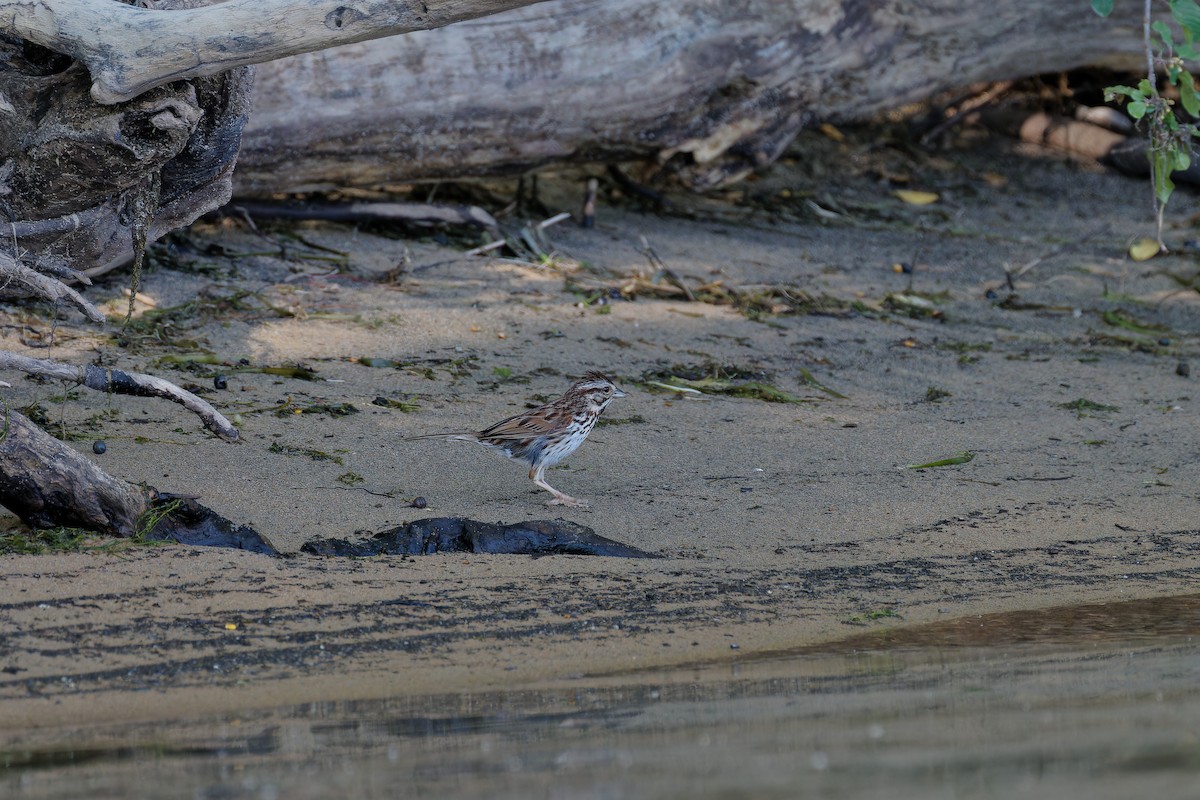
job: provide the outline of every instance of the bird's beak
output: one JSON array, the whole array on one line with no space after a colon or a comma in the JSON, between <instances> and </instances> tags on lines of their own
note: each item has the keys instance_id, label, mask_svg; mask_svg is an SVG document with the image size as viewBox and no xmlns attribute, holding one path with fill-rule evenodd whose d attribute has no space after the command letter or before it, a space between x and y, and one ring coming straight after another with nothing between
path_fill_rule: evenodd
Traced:
<instances>
[{"instance_id":1,"label":"bird's beak","mask_svg":"<svg viewBox=\"0 0 1200 800\"><path fill-rule=\"evenodd\" d=\"M627 393L620 389L614 386L614 393L613 398L619 398L628 397Z\"/></svg>"}]
</instances>

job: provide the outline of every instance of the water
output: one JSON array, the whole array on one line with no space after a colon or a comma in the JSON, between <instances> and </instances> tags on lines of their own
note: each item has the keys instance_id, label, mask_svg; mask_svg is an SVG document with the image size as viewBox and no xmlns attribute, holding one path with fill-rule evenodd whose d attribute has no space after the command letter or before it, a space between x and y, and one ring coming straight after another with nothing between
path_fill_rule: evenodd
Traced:
<instances>
[{"instance_id":1,"label":"water","mask_svg":"<svg viewBox=\"0 0 1200 800\"><path fill-rule=\"evenodd\" d=\"M581 678L538 689L308 704L229 716L39 734L37 747L0 753L0 797L328 798L333 797L529 798L1061 798L1200 797L1200 599L1199 595L972 618L922 628L862 635L831 647L664 671Z\"/></svg>"}]
</instances>

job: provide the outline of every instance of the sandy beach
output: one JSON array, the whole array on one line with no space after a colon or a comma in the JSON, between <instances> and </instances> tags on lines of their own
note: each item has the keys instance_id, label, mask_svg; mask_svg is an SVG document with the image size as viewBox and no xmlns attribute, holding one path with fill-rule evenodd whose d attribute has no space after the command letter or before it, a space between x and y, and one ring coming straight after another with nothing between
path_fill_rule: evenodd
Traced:
<instances>
[{"instance_id":1,"label":"sandy beach","mask_svg":"<svg viewBox=\"0 0 1200 800\"><path fill-rule=\"evenodd\" d=\"M1197 275L1191 197L1177 196L1167 215L1171 254L1137 264L1125 254L1131 240L1153 233L1148 188L1093 166L971 135L952 151L924 156L877 147L863 134L838 143L812 133L767 174L716 197L675 196L675 210L659 216L608 197L592 230L567 222L547 229L552 263L463 254L470 244L330 223L263 224L254 232L235 218L200 223L158 251L143 280L136 324L122 347L118 334L128 274L111 274L86 291L116 319L102 332L71 315L52 328L47 309L7 302L2 308L4 348L80 364L94 360L191 385L241 426L241 443L223 443L171 403L99 395L9 376L8 407L36 406L109 474L187 495L271 538L285 558L212 548L131 547L0 557L0 740L27 740L33 730L303 703L546 685L568 677L722 660L978 614L1191 593L1200 572L1196 459ZM310 538L349 537L436 515L506 522L563 517L665 559L463 555L332 559L298 553ZM405 437L477 429L561 393L577 374L601 369L630 394L608 407L607 422L548 480L592 508L550 510L521 467L473 445ZM668 375L768 384L796 402L661 389ZM543 179L541 200L554 212L578 208L577 175ZM897 187L932 192L938 199L920 207L895 196ZM687 286L697 298L654 296L655 283ZM316 379L244 370L300 365ZM170 357L203 352L222 363L179 364ZM743 307L711 302L730 288ZM1008 288L1004 272L1032 265ZM636 300L621 296L641 276Z\"/></svg>"}]
</instances>

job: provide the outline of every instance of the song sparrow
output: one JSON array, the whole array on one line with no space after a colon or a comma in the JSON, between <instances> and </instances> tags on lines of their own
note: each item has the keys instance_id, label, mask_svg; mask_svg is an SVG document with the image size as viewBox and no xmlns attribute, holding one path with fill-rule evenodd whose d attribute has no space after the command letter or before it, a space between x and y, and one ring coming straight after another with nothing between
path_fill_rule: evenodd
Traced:
<instances>
[{"instance_id":1,"label":"song sparrow","mask_svg":"<svg viewBox=\"0 0 1200 800\"><path fill-rule=\"evenodd\" d=\"M611 400L627 395L600 372L592 371L573 383L564 395L546 404L502 420L478 432L418 436L413 439L438 438L476 442L496 451L513 460L529 462L529 476L536 485L552 493L554 498L546 503L586 509L588 502L570 496L552 487L544 478L545 470L563 460L582 444Z\"/></svg>"}]
</instances>

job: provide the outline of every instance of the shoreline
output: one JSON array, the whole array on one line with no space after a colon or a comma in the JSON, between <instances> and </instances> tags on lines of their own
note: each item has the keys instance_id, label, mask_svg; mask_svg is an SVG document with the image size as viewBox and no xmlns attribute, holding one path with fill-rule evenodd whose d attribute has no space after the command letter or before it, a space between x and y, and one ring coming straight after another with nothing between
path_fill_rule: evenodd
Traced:
<instances>
[{"instance_id":1,"label":"shoreline","mask_svg":"<svg viewBox=\"0 0 1200 800\"><path fill-rule=\"evenodd\" d=\"M27 732L181 714L570 682L624 668L738 658L981 614L1190 593L1200 578L1200 465L1190 447L1200 426L1200 396L1185 364L1200 361L1200 293L1182 291L1173 276L1195 272L1194 257L1179 249L1144 266L1126 258L1127 242L1150 227L1141 184L991 139L929 158L811 134L790 157L727 197L694 198L695 218L657 217L604 206L595 229L554 225L552 262L462 256L462 248L345 225L309 222L250 232L236 220L195 225L172 245L177 259L146 271L140 292L158 305L141 307L124 343L78 319L36 320L20 305L5 308L4 348L78 364L95 360L187 384L242 425L240 445L217 441L174 404L14 379L4 398L11 408L34 407L111 476L192 495L230 520L253 527L289 554L314 537L351 537L438 515L505 523L559 516L666 559L446 555L365 559L269 558L228 550L175 547L0 557L0 729L11 743ZM609 373L625 391L584 445L548 476L557 489L591 501L592 510L548 510L520 466L478 449L408 436L479 428L555 396L589 368ZM906 206L877 176L903 173L940 198L929 206ZM111 275L87 289L90 299L120 315L127 276ZM708 300L672 296L645 256L646 241L676 277ZM339 273L291 254L302 240L348 255ZM550 208L575 207L577 183L547 178L538 183ZM663 376L713 381L697 394L661 390ZM29 347L20 338L37 326L55 330L53 349ZM1008 291L1004 268L1050 254ZM1168 239L1191 235L1182 205L1168 215ZM812 194L841 215L815 217L803 199Z\"/></svg>"}]
</instances>

